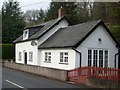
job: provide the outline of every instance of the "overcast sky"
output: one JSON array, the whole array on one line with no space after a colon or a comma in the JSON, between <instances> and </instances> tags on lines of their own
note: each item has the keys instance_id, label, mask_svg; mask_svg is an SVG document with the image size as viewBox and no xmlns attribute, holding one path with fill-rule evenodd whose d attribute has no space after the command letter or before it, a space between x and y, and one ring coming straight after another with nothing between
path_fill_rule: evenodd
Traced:
<instances>
[{"instance_id":1,"label":"overcast sky","mask_svg":"<svg viewBox=\"0 0 120 90\"><path fill-rule=\"evenodd\" d=\"M45 10L48 8L51 0L18 0L16 1L20 2L20 4L22 11L30 10L35 9L40 9L41 8ZM0 7L2 7L2 5L5 0L1 0L0 1ZM9 0L6 0L7 1Z\"/></svg>"},{"instance_id":2,"label":"overcast sky","mask_svg":"<svg viewBox=\"0 0 120 90\"><path fill-rule=\"evenodd\" d=\"M20 4L22 11L26 12L24 11L28 10L37 9L41 9L41 7L44 11L45 10L48 8L51 1L52 0L18 0L16 1L20 2ZM102 1L107 2L105 1L110 2L111 1L111 2L115 1L114 2L118 1L116 2L120 1L120 0L91 0L94 1L104 2ZM0 1L0 7L2 7L2 5L5 0L1 0ZM86 1L84 0L77 0L80 1ZM59 0L53 0L56 1L61 1ZM68 0L64 0L66 1L68 1ZM17 0L13 0L15 1ZM65 1L63 0L61 0L63 1ZM6 0L7 1L9 0ZM73 0L73 1L74 1L75 0Z\"/></svg>"}]
</instances>

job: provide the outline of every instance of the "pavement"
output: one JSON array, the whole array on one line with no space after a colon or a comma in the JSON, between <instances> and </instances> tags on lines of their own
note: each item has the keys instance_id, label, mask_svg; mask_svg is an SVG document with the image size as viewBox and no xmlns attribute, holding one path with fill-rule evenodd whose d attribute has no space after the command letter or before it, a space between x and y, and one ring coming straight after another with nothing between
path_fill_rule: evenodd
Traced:
<instances>
[{"instance_id":1,"label":"pavement","mask_svg":"<svg viewBox=\"0 0 120 90\"><path fill-rule=\"evenodd\" d=\"M2 70L2 87L3 89L8 88L12 88L10 89L14 88L26 90L29 90L31 88L84 88L81 84L81 86L79 85L71 84L67 82L63 82L61 81L55 80L40 76L35 75L20 71L16 70L3 67ZM83 90L87 90L89 89L85 89Z\"/></svg>"}]
</instances>

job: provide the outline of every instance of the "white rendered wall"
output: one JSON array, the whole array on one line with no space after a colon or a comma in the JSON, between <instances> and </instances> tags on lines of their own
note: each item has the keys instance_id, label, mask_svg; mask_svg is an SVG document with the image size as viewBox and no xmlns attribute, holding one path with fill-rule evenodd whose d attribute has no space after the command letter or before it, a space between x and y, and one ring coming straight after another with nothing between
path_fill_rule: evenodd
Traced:
<instances>
[{"instance_id":1,"label":"white rendered wall","mask_svg":"<svg viewBox=\"0 0 120 90\"><path fill-rule=\"evenodd\" d=\"M34 65L38 65L37 60L37 54L38 50L37 47L39 46L33 46L31 45L31 41L25 41L27 42L23 42L15 44L15 50L16 54L15 55L16 59L16 63L23 63L23 65L25 61L24 60L24 52L27 52L27 57L28 61L27 59L27 64ZM33 62L29 61L29 52L33 52L33 61L31 61ZM19 55L18 53L21 52L22 53L22 57L21 62L19 59L18 61ZM37 41L36 40L36 42L37 42Z\"/></svg>"},{"instance_id":2,"label":"white rendered wall","mask_svg":"<svg viewBox=\"0 0 120 90\"><path fill-rule=\"evenodd\" d=\"M42 65L40 63L41 58L40 60L41 56L41 53L40 52L42 51L38 50L38 46L46 40L60 28L63 27L67 27L69 25L67 21L64 19L63 20L59 22L59 24L54 27L50 30L44 35L40 38L41 39L36 40L37 44L37 46L31 46L31 41L29 41L18 43L15 44L15 52L16 62L19 63L24 63L25 62L24 59L24 52L23 51L27 52L27 58L29 58L29 52L33 52L33 62L28 61L27 65L28 64L33 65L40 65L38 66ZM18 52L21 52L22 54L22 59L20 62L18 59Z\"/></svg>"},{"instance_id":3,"label":"white rendered wall","mask_svg":"<svg viewBox=\"0 0 120 90\"><path fill-rule=\"evenodd\" d=\"M53 50L49 49L51 50L41 50L41 57L42 55L41 60L41 66L44 67L54 68L66 70L74 69L75 67L75 51L71 49L51 49ZM60 62L60 52L68 52L68 65L66 64L59 64ZM45 61L45 52L51 52L51 63L47 63L43 61Z\"/></svg>"},{"instance_id":4,"label":"white rendered wall","mask_svg":"<svg viewBox=\"0 0 120 90\"><path fill-rule=\"evenodd\" d=\"M63 19L60 23L59 21L59 24L58 24L50 30L43 36L39 39L38 40L38 45L42 44L45 40L46 40L52 35L60 28L66 27L70 24L65 20L67 19ZM42 51L38 50L38 64L41 65L40 61L42 60L40 59L41 57L41 52Z\"/></svg>"},{"instance_id":5,"label":"white rendered wall","mask_svg":"<svg viewBox=\"0 0 120 90\"><path fill-rule=\"evenodd\" d=\"M98 30L96 30L84 41L83 42L77 49L78 50L82 53L82 66L88 66L88 57L87 52L88 54L88 49L99 49L108 50L108 67L114 67L115 54L118 53L118 48L117 48L115 43L108 33L103 29L106 29L102 26L100 26L96 29ZM101 38L102 42L100 43L99 44L98 38ZM79 58L75 61L78 61L75 63L79 62ZM118 63L118 59L117 62L115 63ZM78 67L78 65L75 66Z\"/></svg>"}]
</instances>

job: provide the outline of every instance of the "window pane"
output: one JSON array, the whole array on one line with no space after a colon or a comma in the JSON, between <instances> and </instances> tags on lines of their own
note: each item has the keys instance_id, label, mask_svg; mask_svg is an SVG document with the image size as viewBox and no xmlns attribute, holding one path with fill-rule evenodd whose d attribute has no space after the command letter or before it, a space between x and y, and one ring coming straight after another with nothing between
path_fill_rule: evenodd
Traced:
<instances>
[{"instance_id":1,"label":"window pane","mask_svg":"<svg viewBox=\"0 0 120 90\"><path fill-rule=\"evenodd\" d=\"M68 57L65 57L65 62L68 62Z\"/></svg>"},{"instance_id":2,"label":"window pane","mask_svg":"<svg viewBox=\"0 0 120 90\"><path fill-rule=\"evenodd\" d=\"M91 63L92 59L91 61L92 57L92 50L88 50L88 66L91 66Z\"/></svg>"},{"instance_id":3,"label":"window pane","mask_svg":"<svg viewBox=\"0 0 120 90\"><path fill-rule=\"evenodd\" d=\"M105 50L105 67L108 67L108 52L109 51Z\"/></svg>"},{"instance_id":4,"label":"window pane","mask_svg":"<svg viewBox=\"0 0 120 90\"><path fill-rule=\"evenodd\" d=\"M19 60L21 60L21 56L22 58L21 53L22 52L17 53L19 54L19 58L18 56Z\"/></svg>"},{"instance_id":5,"label":"window pane","mask_svg":"<svg viewBox=\"0 0 120 90\"><path fill-rule=\"evenodd\" d=\"M97 54L98 54L97 50L93 50L93 66L96 66L97 68Z\"/></svg>"},{"instance_id":6,"label":"window pane","mask_svg":"<svg viewBox=\"0 0 120 90\"><path fill-rule=\"evenodd\" d=\"M99 50L99 67L103 67L103 50Z\"/></svg>"},{"instance_id":7,"label":"window pane","mask_svg":"<svg viewBox=\"0 0 120 90\"><path fill-rule=\"evenodd\" d=\"M51 56L49 56L48 59L48 61L51 61Z\"/></svg>"},{"instance_id":8,"label":"window pane","mask_svg":"<svg viewBox=\"0 0 120 90\"><path fill-rule=\"evenodd\" d=\"M65 52L65 55L68 55L68 52Z\"/></svg>"},{"instance_id":9,"label":"window pane","mask_svg":"<svg viewBox=\"0 0 120 90\"><path fill-rule=\"evenodd\" d=\"M50 55L51 55L51 52L47 53Z\"/></svg>"}]
</instances>

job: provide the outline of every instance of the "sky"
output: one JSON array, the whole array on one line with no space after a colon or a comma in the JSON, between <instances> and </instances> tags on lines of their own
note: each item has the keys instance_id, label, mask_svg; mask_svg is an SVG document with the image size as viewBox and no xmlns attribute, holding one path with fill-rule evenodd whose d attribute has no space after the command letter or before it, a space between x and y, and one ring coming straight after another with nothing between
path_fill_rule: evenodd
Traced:
<instances>
[{"instance_id":1,"label":"sky","mask_svg":"<svg viewBox=\"0 0 120 90\"><path fill-rule=\"evenodd\" d=\"M20 2L21 10L25 12L27 10L38 9L39 11L42 7L43 10L46 10L48 8L51 1L52 0L18 0L16 1ZM5 0L0 0L0 7L2 7L2 5ZM6 1L7 1L8 0L6 0Z\"/></svg>"},{"instance_id":2,"label":"sky","mask_svg":"<svg viewBox=\"0 0 120 90\"><path fill-rule=\"evenodd\" d=\"M49 7L49 4L50 4L51 0L17 0L18 2L20 2L20 6L21 6L22 11L24 11L25 12L27 10L37 9L37 10L40 10L42 8L43 10L47 10L48 7ZM111 1L111 2L114 1L115 2L115 1L120 1L120 0L95 0L95 1L99 1L100 2L104 1L104 2L107 1L108 2ZM0 7L2 7L2 5L5 0L0 0ZM62 1L72 1L72 0L62 0ZM52 0L56 2L57 1L57 2L61 0ZM77 1L85 1L85 0L77 0ZM6 0L7 2L8 0ZM15 0L16 1L16 0ZM74 1L74 0L73 1ZM94 0L93 1L94 1Z\"/></svg>"}]
</instances>

